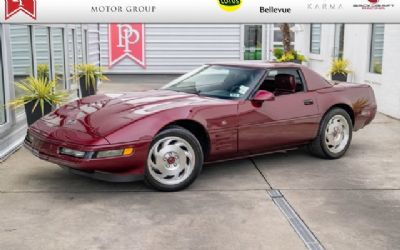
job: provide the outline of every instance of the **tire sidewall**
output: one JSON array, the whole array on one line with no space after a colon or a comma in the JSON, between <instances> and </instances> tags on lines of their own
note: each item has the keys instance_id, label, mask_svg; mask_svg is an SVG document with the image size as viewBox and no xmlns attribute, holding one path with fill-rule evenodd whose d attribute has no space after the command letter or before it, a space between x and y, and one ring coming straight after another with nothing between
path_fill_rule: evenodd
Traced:
<instances>
[{"instance_id":1,"label":"tire sidewall","mask_svg":"<svg viewBox=\"0 0 400 250\"><path fill-rule=\"evenodd\" d=\"M183 189L189 186L197 177L201 171L204 159L203 153L201 145L197 139L192 133L185 129L180 127L175 126L171 128L168 128L155 136L149 148L146 160L145 173L145 180L147 184L160 191L178 191ZM195 162L193 170L187 179L178 184L172 185L165 184L161 183L154 178L151 174L147 163L150 152L154 144L166 137L179 137L185 140L192 148L195 154Z\"/></svg>"},{"instance_id":2,"label":"tire sidewall","mask_svg":"<svg viewBox=\"0 0 400 250\"><path fill-rule=\"evenodd\" d=\"M322 149L327 157L331 159L336 159L341 157L345 154L349 147L351 143L352 139L352 134L353 126L351 118L349 114L344 110L340 108L335 108L331 110L324 116L321 126L320 131L320 141ZM327 146L325 141L326 127L329 121L336 115L338 115L343 116L346 120L349 126L349 138L347 143L344 149L338 153L334 153L329 150Z\"/></svg>"}]
</instances>

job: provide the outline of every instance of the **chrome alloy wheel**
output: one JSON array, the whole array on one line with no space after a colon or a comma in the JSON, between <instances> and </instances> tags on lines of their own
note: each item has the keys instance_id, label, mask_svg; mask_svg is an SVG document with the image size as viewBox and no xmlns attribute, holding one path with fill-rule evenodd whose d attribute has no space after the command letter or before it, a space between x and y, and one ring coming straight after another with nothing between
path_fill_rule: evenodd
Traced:
<instances>
[{"instance_id":1,"label":"chrome alloy wheel","mask_svg":"<svg viewBox=\"0 0 400 250\"><path fill-rule=\"evenodd\" d=\"M327 124L325 134L325 143L327 147L327 148L330 152L335 154L339 153L346 148L347 143L348 145L350 131L350 127L348 122L344 116L340 115L336 115L331 118Z\"/></svg>"},{"instance_id":2,"label":"chrome alloy wheel","mask_svg":"<svg viewBox=\"0 0 400 250\"><path fill-rule=\"evenodd\" d=\"M165 137L154 144L150 150L147 161L149 172L154 179L163 184L168 185L175 185L180 183L187 179L193 171L195 164L195 152L189 143L185 140L179 137Z\"/></svg>"}]
</instances>

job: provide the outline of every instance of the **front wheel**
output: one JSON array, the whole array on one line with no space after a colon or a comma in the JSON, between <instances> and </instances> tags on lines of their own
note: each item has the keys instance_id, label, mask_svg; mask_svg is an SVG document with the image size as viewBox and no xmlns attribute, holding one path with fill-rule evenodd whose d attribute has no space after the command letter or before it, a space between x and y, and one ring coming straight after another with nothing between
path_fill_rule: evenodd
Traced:
<instances>
[{"instance_id":1,"label":"front wheel","mask_svg":"<svg viewBox=\"0 0 400 250\"><path fill-rule=\"evenodd\" d=\"M196 178L200 172L203 164L203 154L201 146L196 137L186 129L180 127L174 126L159 133L154 139L150 147L147 160L147 165L145 171L145 181L153 187L161 191L177 191L188 187Z\"/></svg>"},{"instance_id":2,"label":"front wheel","mask_svg":"<svg viewBox=\"0 0 400 250\"><path fill-rule=\"evenodd\" d=\"M344 110L340 108L334 108L327 113L322 120L320 126L319 132L317 138L309 145L309 149L311 153L319 157L323 158L332 159L336 159L342 157L346 152L350 145L352 137L352 122L350 117L348 113Z\"/></svg>"}]
</instances>

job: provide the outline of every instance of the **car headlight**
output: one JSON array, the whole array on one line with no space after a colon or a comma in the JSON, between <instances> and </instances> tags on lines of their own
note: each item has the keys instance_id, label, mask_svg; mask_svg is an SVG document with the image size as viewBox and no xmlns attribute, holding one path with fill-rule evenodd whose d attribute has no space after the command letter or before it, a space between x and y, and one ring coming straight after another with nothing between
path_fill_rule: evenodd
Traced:
<instances>
[{"instance_id":1,"label":"car headlight","mask_svg":"<svg viewBox=\"0 0 400 250\"><path fill-rule=\"evenodd\" d=\"M123 149L113 150L101 151L97 152L96 157L97 158L118 157L116 156L127 156L133 154L134 150L133 148L127 148Z\"/></svg>"},{"instance_id":2,"label":"car headlight","mask_svg":"<svg viewBox=\"0 0 400 250\"><path fill-rule=\"evenodd\" d=\"M78 158L84 158L84 157L86 153L87 152L75 150L67 148L61 147L59 153L60 151L60 154L72 156Z\"/></svg>"}]
</instances>

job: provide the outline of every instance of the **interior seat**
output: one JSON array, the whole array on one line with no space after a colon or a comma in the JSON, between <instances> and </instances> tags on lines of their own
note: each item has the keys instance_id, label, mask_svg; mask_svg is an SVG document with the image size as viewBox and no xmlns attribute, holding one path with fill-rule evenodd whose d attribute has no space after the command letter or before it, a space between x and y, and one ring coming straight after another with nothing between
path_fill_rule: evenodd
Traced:
<instances>
[{"instance_id":1,"label":"interior seat","mask_svg":"<svg viewBox=\"0 0 400 250\"><path fill-rule=\"evenodd\" d=\"M280 95L291 94L296 92L296 85L295 78L293 75L287 74L279 74L275 76L275 86L276 88L274 93L276 96Z\"/></svg>"}]
</instances>

